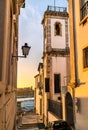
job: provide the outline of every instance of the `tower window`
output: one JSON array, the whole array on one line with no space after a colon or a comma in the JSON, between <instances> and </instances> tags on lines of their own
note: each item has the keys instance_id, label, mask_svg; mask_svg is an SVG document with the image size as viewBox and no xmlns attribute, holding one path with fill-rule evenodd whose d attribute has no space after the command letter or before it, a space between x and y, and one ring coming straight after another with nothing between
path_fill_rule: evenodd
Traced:
<instances>
[{"instance_id":1,"label":"tower window","mask_svg":"<svg viewBox=\"0 0 88 130\"><path fill-rule=\"evenodd\" d=\"M62 34L62 27L61 23L57 22L55 24L55 35L61 36Z\"/></svg>"}]
</instances>

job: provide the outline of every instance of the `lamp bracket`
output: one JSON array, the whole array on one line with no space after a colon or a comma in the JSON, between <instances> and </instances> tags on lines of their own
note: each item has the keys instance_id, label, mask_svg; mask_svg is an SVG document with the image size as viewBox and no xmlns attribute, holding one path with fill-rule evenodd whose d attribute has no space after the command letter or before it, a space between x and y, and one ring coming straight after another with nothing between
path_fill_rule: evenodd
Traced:
<instances>
[{"instance_id":1,"label":"lamp bracket","mask_svg":"<svg viewBox=\"0 0 88 130\"><path fill-rule=\"evenodd\" d=\"M17 58L15 57L19 58L17 57L22 58L26 58L26 55L22 56L16 56L12 55L12 58Z\"/></svg>"}]
</instances>

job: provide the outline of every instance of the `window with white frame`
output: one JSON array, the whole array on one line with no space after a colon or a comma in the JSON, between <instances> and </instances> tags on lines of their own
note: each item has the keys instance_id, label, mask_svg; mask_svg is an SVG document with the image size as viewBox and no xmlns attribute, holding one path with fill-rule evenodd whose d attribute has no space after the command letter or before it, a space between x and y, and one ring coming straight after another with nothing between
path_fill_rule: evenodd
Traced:
<instances>
[{"instance_id":1,"label":"window with white frame","mask_svg":"<svg viewBox=\"0 0 88 130\"><path fill-rule=\"evenodd\" d=\"M88 47L87 47L83 49L83 66L84 68L88 68Z\"/></svg>"}]
</instances>

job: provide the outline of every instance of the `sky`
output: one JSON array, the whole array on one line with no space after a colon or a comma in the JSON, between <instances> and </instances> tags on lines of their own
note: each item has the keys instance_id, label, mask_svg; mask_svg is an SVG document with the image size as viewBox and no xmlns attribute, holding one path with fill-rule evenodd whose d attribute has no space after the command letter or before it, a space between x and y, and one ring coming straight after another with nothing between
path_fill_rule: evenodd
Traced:
<instances>
[{"instance_id":1,"label":"sky","mask_svg":"<svg viewBox=\"0 0 88 130\"><path fill-rule=\"evenodd\" d=\"M18 60L18 64L17 81L17 86L18 88L33 87L34 89L35 85L35 81L34 76L38 74L38 71L37 71L39 63L42 62L43 50L43 27L41 23L41 22L43 18L44 13L46 10L48 5L53 6L54 6L55 3L55 6L62 7L67 7L67 0L25 0L25 8L23 8L20 10L19 23L18 35L19 39L18 40L19 44L18 49L18 54L21 55L22 55L22 52L21 47L25 44L23 43L28 43L29 47L30 45L31 47L28 57L27 55L27 58L19 58Z\"/></svg>"}]
</instances>

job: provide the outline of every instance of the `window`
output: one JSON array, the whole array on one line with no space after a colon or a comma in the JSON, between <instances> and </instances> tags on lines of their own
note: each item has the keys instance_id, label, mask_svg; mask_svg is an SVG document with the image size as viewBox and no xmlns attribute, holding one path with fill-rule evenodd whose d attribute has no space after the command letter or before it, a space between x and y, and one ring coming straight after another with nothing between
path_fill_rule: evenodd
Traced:
<instances>
[{"instance_id":1,"label":"window","mask_svg":"<svg viewBox=\"0 0 88 130\"><path fill-rule=\"evenodd\" d=\"M54 74L54 93L60 93L61 91L61 83L60 74Z\"/></svg>"},{"instance_id":2,"label":"window","mask_svg":"<svg viewBox=\"0 0 88 130\"><path fill-rule=\"evenodd\" d=\"M88 0L80 0L81 2L80 3L81 15L81 21L88 13Z\"/></svg>"},{"instance_id":3,"label":"window","mask_svg":"<svg viewBox=\"0 0 88 130\"><path fill-rule=\"evenodd\" d=\"M57 22L55 24L55 35L60 35L61 37L62 33L62 27L61 23Z\"/></svg>"},{"instance_id":4,"label":"window","mask_svg":"<svg viewBox=\"0 0 88 130\"><path fill-rule=\"evenodd\" d=\"M45 92L49 92L49 85L50 87L49 82L49 78L45 78Z\"/></svg>"},{"instance_id":5,"label":"window","mask_svg":"<svg viewBox=\"0 0 88 130\"><path fill-rule=\"evenodd\" d=\"M88 67L88 47L87 47L83 49L83 67L86 68Z\"/></svg>"}]
</instances>

